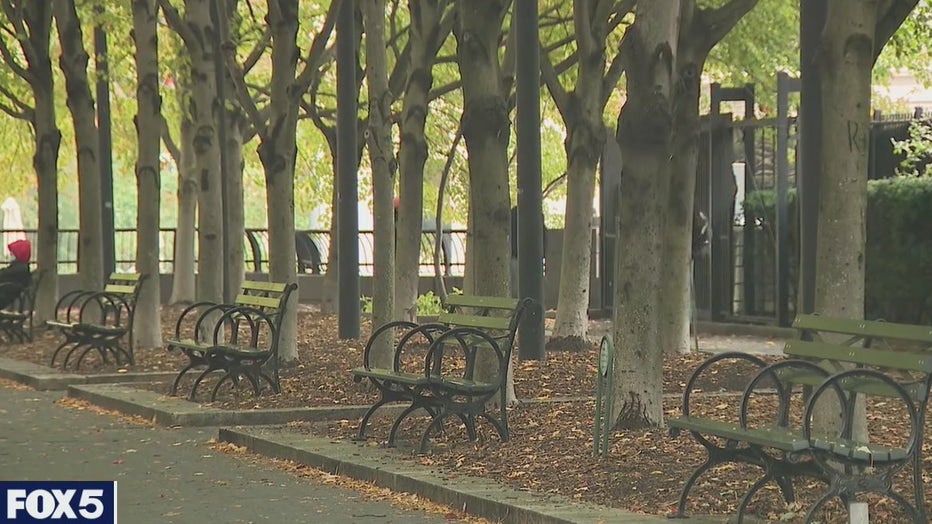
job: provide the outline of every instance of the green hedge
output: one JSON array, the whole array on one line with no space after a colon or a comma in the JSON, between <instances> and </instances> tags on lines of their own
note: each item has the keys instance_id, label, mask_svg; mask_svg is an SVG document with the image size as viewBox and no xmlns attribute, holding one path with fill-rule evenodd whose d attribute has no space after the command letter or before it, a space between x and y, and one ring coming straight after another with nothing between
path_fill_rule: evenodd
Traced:
<instances>
[{"instance_id":1,"label":"green hedge","mask_svg":"<svg viewBox=\"0 0 932 524\"><path fill-rule=\"evenodd\" d=\"M872 180L868 184L866 271L866 286L865 309L867 318L881 318L891 321L923 324L932 322L932 177L897 177L881 180ZM758 191L749 194L744 205L746 212L758 218L766 227L773 227L775 212L775 191ZM796 265L798 250L795 190L790 190L787 198L790 209L789 257L791 265Z\"/></svg>"}]
</instances>

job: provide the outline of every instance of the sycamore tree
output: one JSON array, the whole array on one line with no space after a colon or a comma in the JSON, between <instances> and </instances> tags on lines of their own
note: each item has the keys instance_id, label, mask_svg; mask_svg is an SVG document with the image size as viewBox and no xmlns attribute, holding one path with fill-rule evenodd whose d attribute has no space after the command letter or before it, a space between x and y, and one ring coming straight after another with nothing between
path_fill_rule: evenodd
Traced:
<instances>
[{"instance_id":1,"label":"sycamore tree","mask_svg":"<svg viewBox=\"0 0 932 524\"><path fill-rule=\"evenodd\" d=\"M686 274L691 226L692 196L695 183L699 80L705 59L712 48L756 2L752 0L734 0L715 8L699 9L694 0L667 0L658 2L638 1L634 23L629 28L622 44L626 64L627 98L618 120L617 139L621 148L623 161L618 222L619 240L616 253L614 334L616 351L615 383L616 427L659 426L663 424L662 383L663 333L669 333L666 283L676 270Z\"/></svg>"},{"instance_id":2,"label":"sycamore tree","mask_svg":"<svg viewBox=\"0 0 932 524\"><path fill-rule=\"evenodd\" d=\"M52 22L52 7L50 2L14 2L3 0L0 4L2 15L0 22L0 56L12 82L0 85L0 111L11 117L26 121L32 129L34 142L33 165L38 183L38 232L35 250L38 270L45 273L36 297L35 321L40 323L55 317L55 307L58 297L57 257L58 251L58 161L62 136L56 120L54 81L50 51Z\"/></svg>"},{"instance_id":3,"label":"sycamore tree","mask_svg":"<svg viewBox=\"0 0 932 524\"><path fill-rule=\"evenodd\" d=\"M102 290L104 281L101 184L99 160L99 136L94 99L91 93L87 70L89 57L84 47L82 26L74 3L64 0L53 0L53 11L62 52L59 62L65 78L68 107L72 115L78 174L80 221L80 247L78 251L78 266L83 289Z\"/></svg>"},{"instance_id":4,"label":"sycamore tree","mask_svg":"<svg viewBox=\"0 0 932 524\"><path fill-rule=\"evenodd\" d=\"M634 6L635 1L597 0L575 0L572 4L572 18L576 68L571 89L564 87L550 54L544 51L541 57L542 76L566 128L564 145L567 161L567 190L559 292L554 337L573 338L586 343L590 286L591 242L590 227L597 169L606 139L606 128L603 118L605 107L624 70L622 50L617 48L611 57L606 54L606 45L610 35L624 23Z\"/></svg>"},{"instance_id":5,"label":"sycamore tree","mask_svg":"<svg viewBox=\"0 0 932 524\"><path fill-rule=\"evenodd\" d=\"M160 150L162 123L158 52L158 6L156 0L134 0L132 4L133 24L132 34L135 46L137 81L137 113L134 119L136 127L138 153L136 166L137 192L137 246L136 259L137 271L149 275L141 287L135 314L138 321L133 331L135 348L152 348L161 346L159 242L161 173L160 166Z\"/></svg>"},{"instance_id":6,"label":"sycamore tree","mask_svg":"<svg viewBox=\"0 0 932 524\"><path fill-rule=\"evenodd\" d=\"M850 2L839 0L828 0L826 23L821 39L818 56L821 72L822 112L822 161L816 258L815 312L845 318L862 319L864 314L864 297L867 187L872 69L881 51L917 5L919 0L882 0Z\"/></svg>"},{"instance_id":7,"label":"sycamore tree","mask_svg":"<svg viewBox=\"0 0 932 524\"><path fill-rule=\"evenodd\" d=\"M259 139L258 153L265 175L270 244L270 273L273 281L296 282L296 259L294 237L294 189L297 125L300 100L312 82L321 62L336 19L339 2L333 2L307 51L302 53L298 46L297 37L299 26L299 5L297 0L268 0L266 19L270 32L270 46L271 77L268 82L268 97L251 91L247 79L248 68L244 64L255 65L255 57L266 51L267 46L259 45L241 63L236 54L236 47L228 40L224 41L224 62L236 88L236 95ZM288 362L297 360L296 334L297 294L292 294L282 323L279 349L281 361ZM258 105L257 100L268 100L263 108ZM302 70L298 70L299 56L303 64Z\"/></svg>"}]
</instances>

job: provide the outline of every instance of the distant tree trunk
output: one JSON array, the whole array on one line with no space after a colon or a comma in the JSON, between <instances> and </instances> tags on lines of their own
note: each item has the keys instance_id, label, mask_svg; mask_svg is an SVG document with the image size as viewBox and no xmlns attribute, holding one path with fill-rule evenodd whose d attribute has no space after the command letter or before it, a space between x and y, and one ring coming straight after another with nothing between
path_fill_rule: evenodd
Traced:
<instances>
[{"instance_id":1,"label":"distant tree trunk","mask_svg":"<svg viewBox=\"0 0 932 524\"><path fill-rule=\"evenodd\" d=\"M428 154L425 126L428 109L428 96L433 83L432 69L436 56L440 31L440 20L445 2L434 0L408 0L412 20L409 39L410 55L408 72L402 104L399 151L398 156L400 172L399 180L400 206L395 233L397 239L395 273L395 318L412 320L417 315L417 306L423 203L424 168Z\"/></svg>"},{"instance_id":2,"label":"distant tree trunk","mask_svg":"<svg viewBox=\"0 0 932 524\"><path fill-rule=\"evenodd\" d=\"M228 207L226 228L229 228L228 232L229 242L226 255L226 266L229 272L229 283L231 292L235 294L240 287L247 271L245 264L245 229L244 184L243 177L245 164L243 154L244 145L246 141L243 130L247 125L241 110L237 109L227 110L226 156L227 168L227 199L225 203Z\"/></svg>"},{"instance_id":3,"label":"distant tree trunk","mask_svg":"<svg viewBox=\"0 0 932 524\"><path fill-rule=\"evenodd\" d=\"M692 263L692 229L696 175L698 165L700 121L699 115L700 81L705 62L711 50L759 0L733 0L716 9L697 10L694 0L683 0L676 58L677 88L674 92L674 127L672 171L664 234L663 257L664 263L661 267L660 325L660 348L667 352L689 352L689 328L691 307L690 294Z\"/></svg>"},{"instance_id":4,"label":"distant tree trunk","mask_svg":"<svg viewBox=\"0 0 932 524\"><path fill-rule=\"evenodd\" d=\"M474 292L481 295L510 296L510 198L507 149L510 135L509 113L498 54L507 2L496 0L457 0L458 20L454 31L457 42L458 63L463 86L463 112L461 123L468 153L469 199L472 222L469 232L468 248L473 254L472 263L482 265L482 278L475 279Z\"/></svg>"},{"instance_id":5,"label":"distant tree trunk","mask_svg":"<svg viewBox=\"0 0 932 524\"><path fill-rule=\"evenodd\" d=\"M366 135L372 175L374 223L374 238L373 305L372 326L380 326L391 321L394 315L395 284L395 231L393 213L394 175L397 168L392 139L391 107L393 98L388 85L384 23L385 19L385 0L364 0L362 5L365 31L366 70L369 104L368 129ZM393 339L387 336L375 341L373 357L376 367L391 367Z\"/></svg>"},{"instance_id":6,"label":"distant tree trunk","mask_svg":"<svg viewBox=\"0 0 932 524\"><path fill-rule=\"evenodd\" d=\"M196 280L195 275L195 252L198 185L196 174L196 156L194 152L194 125L188 113L182 113L181 118L180 134L181 150L181 161L177 164L178 176L178 215L174 241L173 275L172 290L170 300L171 304L193 303L195 299ZM184 82L176 82L180 97L185 97L182 93L188 84Z\"/></svg>"},{"instance_id":7,"label":"distant tree trunk","mask_svg":"<svg viewBox=\"0 0 932 524\"><path fill-rule=\"evenodd\" d=\"M102 290L104 282L104 266L102 242L102 214L101 183L99 163L99 137L95 107L87 76L88 55L84 48L82 31L74 2L63 0L53 0L53 8L61 46L60 66L64 74L67 96L67 105L71 113L74 124L79 190L80 233L78 255L78 267L83 288L89 290Z\"/></svg>"},{"instance_id":8,"label":"distant tree trunk","mask_svg":"<svg viewBox=\"0 0 932 524\"><path fill-rule=\"evenodd\" d=\"M216 113L221 104L217 94L215 60L220 59L213 53L218 33L210 15L210 2L206 0L185 0L184 20L180 19L175 10L164 0L159 1L172 28L181 35L191 62L191 96L186 108L194 126L193 148L195 155L195 175L198 185L197 226L197 276L196 281L197 299L218 302L223 300L223 274L225 270L223 250L223 225L220 158Z\"/></svg>"},{"instance_id":9,"label":"distant tree trunk","mask_svg":"<svg viewBox=\"0 0 932 524\"><path fill-rule=\"evenodd\" d=\"M35 246L37 270L46 272L37 293L35 320L39 325L55 317L55 308L58 298L58 276L57 272L58 252L58 160L62 133L57 126L55 106L54 79L49 51L52 20L52 5L48 2L30 2L23 4L22 10L11 12L5 4L2 8L10 19L19 16L18 20L28 29L26 33L19 32L16 36L21 50L26 60L26 75L34 100L33 115L29 122L34 131L35 145L33 164L38 183L38 222L37 241Z\"/></svg>"},{"instance_id":10,"label":"distant tree trunk","mask_svg":"<svg viewBox=\"0 0 932 524\"><path fill-rule=\"evenodd\" d=\"M608 30L609 6L612 2L588 0L575 0L574 5L574 25L577 43L578 65L575 89L568 93L559 85L554 72L547 84L558 105L567 130L564 146L567 159L567 192L557 313L553 336L563 338L576 338L585 342L588 330L588 312L590 291L591 229L596 170L606 138L603 116L603 77L606 68L605 46Z\"/></svg>"},{"instance_id":11,"label":"distant tree trunk","mask_svg":"<svg viewBox=\"0 0 932 524\"><path fill-rule=\"evenodd\" d=\"M659 328L661 279L659 270L665 262L662 257L664 222L671 169L674 74L676 66L675 52L680 8L679 0L641 0L637 3L635 20L626 37L631 46L627 62L627 99L618 120L618 139L624 161L620 188L621 202L618 219L619 242L616 252L614 333L616 357L615 382L615 426L626 428L663 425L662 386L662 351L659 344Z\"/></svg>"},{"instance_id":12,"label":"distant tree trunk","mask_svg":"<svg viewBox=\"0 0 932 524\"><path fill-rule=\"evenodd\" d=\"M136 307L136 319L134 333L134 348L153 348L161 346L159 239L160 215L160 181L161 107L157 26L158 9L156 0L134 0L132 4L133 18L133 34L136 56L137 88L137 114L135 120L137 135L138 156L136 168L137 190L137 240L136 265L139 272L149 275L142 287Z\"/></svg>"},{"instance_id":13,"label":"distant tree trunk","mask_svg":"<svg viewBox=\"0 0 932 524\"><path fill-rule=\"evenodd\" d=\"M469 224L467 265L472 265L472 292L481 295L510 296L510 196L507 149L510 135L510 122L506 88L499 59L499 43L502 38L502 26L508 3L497 0L457 0L458 19L454 28L457 44L457 59L461 78L464 104L461 124L468 154L469 190ZM516 400L510 361L505 402L512 403ZM488 362L482 362L476 370L480 375L495 367Z\"/></svg>"}]
</instances>

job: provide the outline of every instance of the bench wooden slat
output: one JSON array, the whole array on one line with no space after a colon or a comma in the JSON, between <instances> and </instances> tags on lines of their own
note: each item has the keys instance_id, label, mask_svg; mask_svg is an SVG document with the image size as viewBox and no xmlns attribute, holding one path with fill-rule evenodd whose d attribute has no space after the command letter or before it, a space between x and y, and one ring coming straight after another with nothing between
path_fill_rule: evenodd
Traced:
<instances>
[{"instance_id":1,"label":"bench wooden slat","mask_svg":"<svg viewBox=\"0 0 932 524\"><path fill-rule=\"evenodd\" d=\"M244 280L241 285L241 290L247 290L269 292L282 293L288 285L284 283L249 280Z\"/></svg>"},{"instance_id":2,"label":"bench wooden slat","mask_svg":"<svg viewBox=\"0 0 932 524\"><path fill-rule=\"evenodd\" d=\"M666 419L669 426L688 431L696 431L700 433L774 448L786 451L802 451L809 447L808 441L802 437L801 432L779 427L755 428L743 428L737 423L694 417L675 417Z\"/></svg>"},{"instance_id":3,"label":"bench wooden slat","mask_svg":"<svg viewBox=\"0 0 932 524\"><path fill-rule=\"evenodd\" d=\"M136 290L136 285L107 284L104 289L104 292L116 295L131 295L135 294Z\"/></svg>"},{"instance_id":4,"label":"bench wooden slat","mask_svg":"<svg viewBox=\"0 0 932 524\"><path fill-rule=\"evenodd\" d=\"M116 282L138 282L140 279L140 275L137 273L119 273L113 272L109 277L109 281Z\"/></svg>"},{"instance_id":5,"label":"bench wooden slat","mask_svg":"<svg viewBox=\"0 0 932 524\"><path fill-rule=\"evenodd\" d=\"M426 384L428 379L424 374L419 374L407 372L395 371L390 369L378 368L368 368L360 367L354 369L352 372L355 377L366 378L371 378L383 380L390 380L397 383L412 386Z\"/></svg>"},{"instance_id":6,"label":"bench wooden slat","mask_svg":"<svg viewBox=\"0 0 932 524\"><path fill-rule=\"evenodd\" d=\"M280 307L281 303L281 297L265 297L250 295L238 295L235 300L235 304L240 305L251 306L259 308L265 308L276 309Z\"/></svg>"},{"instance_id":7,"label":"bench wooden slat","mask_svg":"<svg viewBox=\"0 0 932 524\"><path fill-rule=\"evenodd\" d=\"M514 310L517 306L519 300L508 297L482 296L455 294L448 296L445 302L446 307L447 306L484 308L493 309Z\"/></svg>"},{"instance_id":8,"label":"bench wooden slat","mask_svg":"<svg viewBox=\"0 0 932 524\"><path fill-rule=\"evenodd\" d=\"M907 450L897 447L891 447L873 443L868 443L835 438L830 439L814 438L812 444L814 448L832 452L832 453L857 460L876 462L885 462L902 460L908 457Z\"/></svg>"},{"instance_id":9,"label":"bench wooden slat","mask_svg":"<svg viewBox=\"0 0 932 524\"><path fill-rule=\"evenodd\" d=\"M458 313L441 313L438 318L438 322L453 326L470 327L493 330L509 330L511 319L508 317L496 317L473 315Z\"/></svg>"},{"instance_id":10,"label":"bench wooden slat","mask_svg":"<svg viewBox=\"0 0 932 524\"><path fill-rule=\"evenodd\" d=\"M922 326L879 321L873 321L835 318L828 318L817 315L798 315L792 326L798 329L836 333L869 337L932 343L932 326Z\"/></svg>"},{"instance_id":11,"label":"bench wooden slat","mask_svg":"<svg viewBox=\"0 0 932 524\"><path fill-rule=\"evenodd\" d=\"M902 351L895 351L887 349L881 350L869 348L850 346L842 346L826 343L797 340L787 341L783 352L792 357L816 358L841 361L856 364L875 366L885 368L932 373L932 354L925 354Z\"/></svg>"}]
</instances>

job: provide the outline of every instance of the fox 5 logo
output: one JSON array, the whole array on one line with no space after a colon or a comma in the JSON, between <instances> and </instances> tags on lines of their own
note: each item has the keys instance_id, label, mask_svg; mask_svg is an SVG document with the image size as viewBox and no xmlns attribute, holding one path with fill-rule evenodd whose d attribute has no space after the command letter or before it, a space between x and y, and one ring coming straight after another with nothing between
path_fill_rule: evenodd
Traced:
<instances>
[{"instance_id":1,"label":"fox 5 logo","mask_svg":"<svg viewBox=\"0 0 932 524\"><path fill-rule=\"evenodd\" d=\"M74 482L0 482L0 522L7 523L67 522L81 523L116 524L117 500L116 482L93 482L78 481Z\"/></svg>"}]
</instances>

